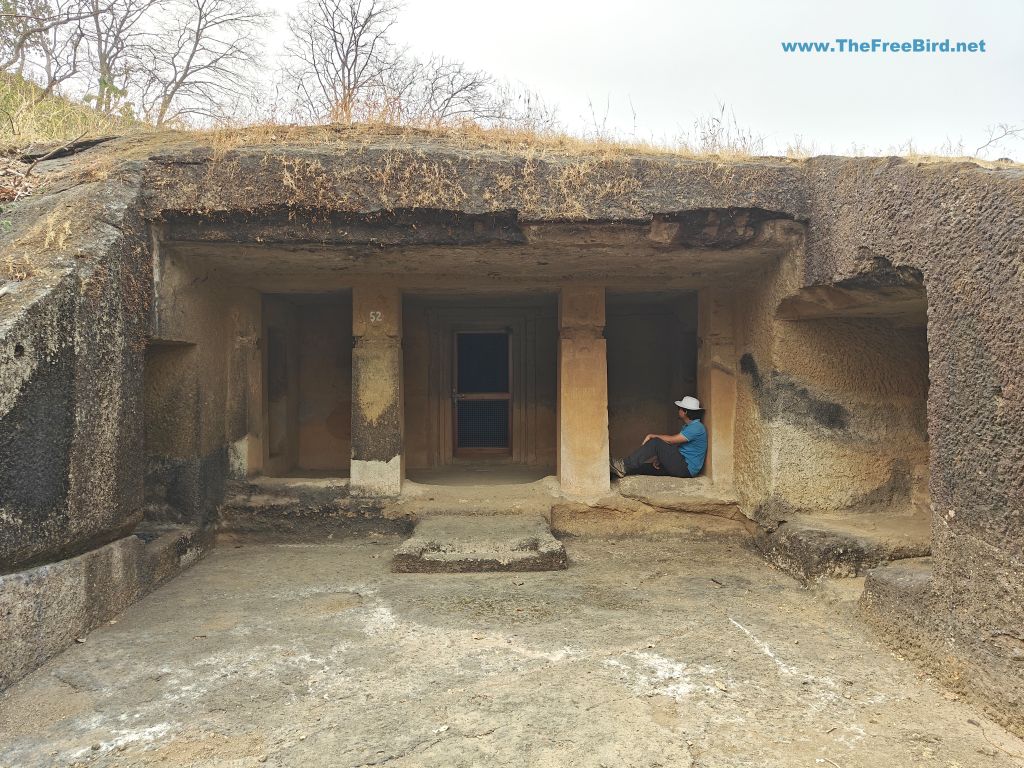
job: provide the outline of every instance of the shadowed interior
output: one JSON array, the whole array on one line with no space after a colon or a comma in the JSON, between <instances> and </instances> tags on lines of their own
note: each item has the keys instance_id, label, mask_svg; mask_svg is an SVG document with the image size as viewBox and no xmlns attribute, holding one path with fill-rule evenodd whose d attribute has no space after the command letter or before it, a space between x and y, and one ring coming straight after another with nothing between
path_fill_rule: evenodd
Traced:
<instances>
[{"instance_id":1,"label":"shadowed interior","mask_svg":"<svg viewBox=\"0 0 1024 768\"><path fill-rule=\"evenodd\" d=\"M647 433L671 434L679 431L680 424L674 402L684 396L696 394L697 338L697 296L693 293L609 293L607 297L605 337L607 341L609 433L611 454L619 458L638 448Z\"/></svg>"},{"instance_id":2,"label":"shadowed interior","mask_svg":"<svg viewBox=\"0 0 1024 768\"><path fill-rule=\"evenodd\" d=\"M348 475L351 429L352 310L350 296L346 291L324 294L264 295L266 389L266 414L268 430L268 475L294 475L317 474L344 477Z\"/></svg>"}]
</instances>

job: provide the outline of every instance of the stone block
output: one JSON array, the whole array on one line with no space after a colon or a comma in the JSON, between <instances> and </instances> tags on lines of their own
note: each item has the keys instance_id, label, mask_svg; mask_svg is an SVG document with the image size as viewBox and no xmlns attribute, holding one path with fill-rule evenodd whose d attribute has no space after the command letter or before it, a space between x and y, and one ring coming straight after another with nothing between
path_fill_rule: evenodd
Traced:
<instances>
[{"instance_id":1,"label":"stone block","mask_svg":"<svg viewBox=\"0 0 1024 768\"><path fill-rule=\"evenodd\" d=\"M864 513L841 518L816 518L808 516L793 516L774 528L761 528L755 536L755 542L768 560L781 569L807 583L823 578L861 577L869 569L888 561L929 556L931 549L930 525L927 516L909 517Z\"/></svg>"},{"instance_id":2,"label":"stone block","mask_svg":"<svg viewBox=\"0 0 1024 768\"><path fill-rule=\"evenodd\" d=\"M0 576L0 690L7 687L37 668L100 624L113 618L140 597L179 573L202 557L210 546L210 536L193 528L166 528L128 536L70 559Z\"/></svg>"},{"instance_id":3,"label":"stone block","mask_svg":"<svg viewBox=\"0 0 1024 768\"><path fill-rule=\"evenodd\" d=\"M509 515L435 515L418 522L412 537L396 549L392 567L395 572L414 573L439 573L560 570L567 567L567 558L563 544L552 536L547 520L541 516Z\"/></svg>"}]
</instances>

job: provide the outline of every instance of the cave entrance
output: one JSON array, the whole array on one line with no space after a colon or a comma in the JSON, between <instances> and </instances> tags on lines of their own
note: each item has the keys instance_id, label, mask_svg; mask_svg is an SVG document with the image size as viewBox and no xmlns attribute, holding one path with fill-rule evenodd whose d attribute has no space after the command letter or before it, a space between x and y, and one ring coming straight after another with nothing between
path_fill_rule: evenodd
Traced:
<instances>
[{"instance_id":1,"label":"cave entrance","mask_svg":"<svg viewBox=\"0 0 1024 768\"><path fill-rule=\"evenodd\" d=\"M265 445L264 474L272 476L316 476L345 477L349 474L351 422L352 310L349 291L325 294L264 294L263 299L263 402Z\"/></svg>"},{"instance_id":2,"label":"cave entrance","mask_svg":"<svg viewBox=\"0 0 1024 768\"><path fill-rule=\"evenodd\" d=\"M607 295L605 334L607 342L609 441L612 456L625 456L637 448L647 433L675 434L680 428L675 401L688 394L707 400L707 393L697 393L697 294L688 292L622 293L609 291Z\"/></svg>"}]
</instances>

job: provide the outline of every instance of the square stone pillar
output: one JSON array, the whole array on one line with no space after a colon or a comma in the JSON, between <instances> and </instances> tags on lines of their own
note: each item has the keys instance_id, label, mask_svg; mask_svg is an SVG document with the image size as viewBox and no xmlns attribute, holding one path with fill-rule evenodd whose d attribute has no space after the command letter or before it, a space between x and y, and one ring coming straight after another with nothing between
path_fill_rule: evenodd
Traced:
<instances>
[{"instance_id":1,"label":"square stone pillar","mask_svg":"<svg viewBox=\"0 0 1024 768\"><path fill-rule=\"evenodd\" d=\"M610 492L608 399L606 342L603 336L605 321L605 289L599 286L566 286L561 289L559 305L558 403L558 475L563 491L576 496L599 496Z\"/></svg>"},{"instance_id":2,"label":"square stone pillar","mask_svg":"<svg viewBox=\"0 0 1024 768\"><path fill-rule=\"evenodd\" d=\"M704 473L718 486L729 488L733 487L734 456L734 431L737 393L736 372L736 354L734 336L734 319L735 301L733 295L719 289L705 289L698 293L698 347L697 376L698 396L705 408L705 426L708 431L708 451Z\"/></svg>"},{"instance_id":3,"label":"square stone pillar","mask_svg":"<svg viewBox=\"0 0 1024 768\"><path fill-rule=\"evenodd\" d=\"M353 295L352 403L350 489L353 497L393 497L400 493L403 474L403 420L401 389L402 371L401 330L401 291L395 286L372 285L354 287Z\"/></svg>"}]
</instances>

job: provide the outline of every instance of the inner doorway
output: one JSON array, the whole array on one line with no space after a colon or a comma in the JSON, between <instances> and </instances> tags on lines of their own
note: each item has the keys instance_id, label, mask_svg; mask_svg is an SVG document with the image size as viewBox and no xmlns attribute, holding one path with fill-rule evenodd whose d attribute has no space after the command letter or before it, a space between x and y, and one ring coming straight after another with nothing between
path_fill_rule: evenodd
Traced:
<instances>
[{"instance_id":1,"label":"inner doorway","mask_svg":"<svg viewBox=\"0 0 1024 768\"><path fill-rule=\"evenodd\" d=\"M351 429L352 310L350 294L346 292L317 294L263 294L263 432L266 436L262 471L266 476L345 477L349 472Z\"/></svg>"},{"instance_id":2,"label":"inner doorway","mask_svg":"<svg viewBox=\"0 0 1024 768\"><path fill-rule=\"evenodd\" d=\"M453 444L455 456L461 458L496 456L510 456L512 452L510 423L511 419L511 349L508 330L496 331L459 331L454 334L453 369Z\"/></svg>"},{"instance_id":3,"label":"inner doorway","mask_svg":"<svg viewBox=\"0 0 1024 768\"><path fill-rule=\"evenodd\" d=\"M403 397L406 480L431 484L455 484L463 478L475 484L533 482L554 473L556 464L557 428L557 293L536 291L530 293L465 295L406 293L403 300Z\"/></svg>"}]
</instances>

